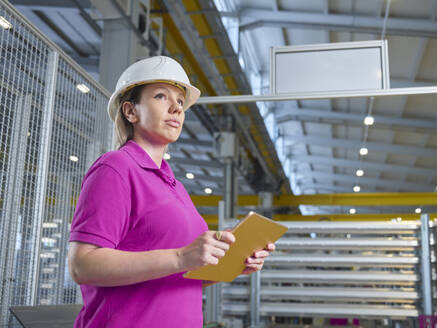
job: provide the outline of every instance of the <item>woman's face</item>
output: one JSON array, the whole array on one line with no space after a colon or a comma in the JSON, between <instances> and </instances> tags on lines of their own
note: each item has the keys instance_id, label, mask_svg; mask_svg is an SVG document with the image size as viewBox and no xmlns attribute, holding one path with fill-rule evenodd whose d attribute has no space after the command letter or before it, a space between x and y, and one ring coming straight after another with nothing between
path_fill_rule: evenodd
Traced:
<instances>
[{"instance_id":1,"label":"woman's face","mask_svg":"<svg viewBox=\"0 0 437 328\"><path fill-rule=\"evenodd\" d=\"M132 111L133 116L127 118L133 124L134 130L134 136L142 138L153 144L161 144L166 145L177 140L181 133L185 116L183 108L184 98L183 92L177 87L164 83L155 83L144 86L140 95L139 102L133 106Z\"/></svg>"}]
</instances>

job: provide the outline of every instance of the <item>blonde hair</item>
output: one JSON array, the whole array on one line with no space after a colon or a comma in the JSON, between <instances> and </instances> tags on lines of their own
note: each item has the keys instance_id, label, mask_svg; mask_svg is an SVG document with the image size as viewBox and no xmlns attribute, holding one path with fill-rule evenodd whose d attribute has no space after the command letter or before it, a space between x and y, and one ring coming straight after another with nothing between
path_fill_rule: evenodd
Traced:
<instances>
[{"instance_id":1,"label":"blonde hair","mask_svg":"<svg viewBox=\"0 0 437 328\"><path fill-rule=\"evenodd\" d=\"M124 102L128 101L134 104L138 103L140 99L142 88L143 90L144 85L139 85L129 90L125 93L121 95L119 102L119 107L116 113L114 124L115 142L115 149L121 148L125 143L133 138L133 125L128 121L123 112L123 106Z\"/></svg>"}]
</instances>

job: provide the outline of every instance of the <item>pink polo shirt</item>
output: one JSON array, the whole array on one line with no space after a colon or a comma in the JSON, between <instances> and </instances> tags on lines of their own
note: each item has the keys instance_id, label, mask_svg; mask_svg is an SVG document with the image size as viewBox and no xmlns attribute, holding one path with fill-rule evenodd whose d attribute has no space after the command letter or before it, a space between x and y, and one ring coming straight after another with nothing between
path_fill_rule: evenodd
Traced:
<instances>
[{"instance_id":1,"label":"pink polo shirt","mask_svg":"<svg viewBox=\"0 0 437 328\"><path fill-rule=\"evenodd\" d=\"M175 179L172 171L165 160L159 168L142 148L133 141L129 141L117 151L107 152L97 159L85 176L71 227L70 241L78 241L103 247L133 252L139 252L151 250L179 248L189 244L209 228L197 211L183 185ZM165 277L120 287L99 287L88 285L80 285L84 305L75 322L75 327L170 327L202 327L202 282L198 280L185 279L182 272Z\"/></svg>"}]
</instances>

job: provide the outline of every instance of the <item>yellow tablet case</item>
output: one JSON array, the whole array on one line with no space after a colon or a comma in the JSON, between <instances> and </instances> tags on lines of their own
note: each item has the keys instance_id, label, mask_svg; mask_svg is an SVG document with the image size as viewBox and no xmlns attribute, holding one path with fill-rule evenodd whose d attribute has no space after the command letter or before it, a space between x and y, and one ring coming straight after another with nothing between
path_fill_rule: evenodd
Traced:
<instances>
[{"instance_id":1,"label":"yellow tablet case","mask_svg":"<svg viewBox=\"0 0 437 328\"><path fill-rule=\"evenodd\" d=\"M235 243L231 244L229 249L224 256L219 261L218 265L207 265L195 270L186 272L184 275L185 278L206 280L226 282L230 282L240 275L246 266L245 261L247 257L252 256L254 252L265 248L268 243L273 243L281 237L288 229L285 225L280 224L256 213L250 212L247 217L235 226L232 232L236 239Z\"/></svg>"}]
</instances>

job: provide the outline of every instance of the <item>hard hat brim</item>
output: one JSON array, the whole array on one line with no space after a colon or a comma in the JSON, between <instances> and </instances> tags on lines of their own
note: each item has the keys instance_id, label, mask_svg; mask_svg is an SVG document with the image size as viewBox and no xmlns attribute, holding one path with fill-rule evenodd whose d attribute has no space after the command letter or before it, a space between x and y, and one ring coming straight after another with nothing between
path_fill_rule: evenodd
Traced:
<instances>
[{"instance_id":1,"label":"hard hat brim","mask_svg":"<svg viewBox=\"0 0 437 328\"><path fill-rule=\"evenodd\" d=\"M128 90L132 88L137 86L155 83L166 83L166 81L160 80L143 80L130 85L125 86L124 88L113 93L110 98L108 104L107 108L108 114L112 121L115 121L115 117L120 105L119 101L121 96ZM174 83L184 86L186 89L186 93L183 108L184 112L185 111L194 104L195 104L199 97L201 93L199 89L191 85L184 83L180 81L172 80L168 80L169 84L171 85Z\"/></svg>"}]
</instances>

